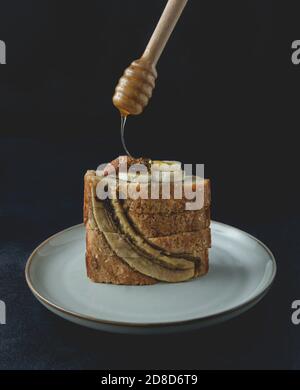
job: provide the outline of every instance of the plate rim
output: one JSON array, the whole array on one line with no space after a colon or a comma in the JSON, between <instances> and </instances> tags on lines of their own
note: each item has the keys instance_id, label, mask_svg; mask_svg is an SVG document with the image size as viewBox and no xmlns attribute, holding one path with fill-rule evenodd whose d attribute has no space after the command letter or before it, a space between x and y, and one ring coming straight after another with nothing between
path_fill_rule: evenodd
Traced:
<instances>
[{"instance_id":1,"label":"plate rim","mask_svg":"<svg viewBox=\"0 0 300 390\"><path fill-rule=\"evenodd\" d=\"M254 305L259 302L268 291L274 282L277 272L277 264L274 256L270 249L260 240L248 233L234 226L212 220L213 224L229 227L241 233L245 234L260 245L268 254L272 263L273 272L266 285L260 293L233 308L222 311L218 313L203 317L177 321L146 323L125 322L101 319L69 310L54 303L40 294L34 286L30 276L30 270L32 263L32 261L38 250L48 243L51 240L65 232L81 227L84 227L84 223L80 223L60 231L52 235L38 245L33 251L27 260L25 268L25 277L28 287L36 298L47 307L48 306L58 311L64 315L77 318L77 319L99 324L121 327L140 328L156 328L163 327L187 325L199 322L203 322L212 321L225 316L239 312L244 309L250 308Z\"/></svg>"}]
</instances>

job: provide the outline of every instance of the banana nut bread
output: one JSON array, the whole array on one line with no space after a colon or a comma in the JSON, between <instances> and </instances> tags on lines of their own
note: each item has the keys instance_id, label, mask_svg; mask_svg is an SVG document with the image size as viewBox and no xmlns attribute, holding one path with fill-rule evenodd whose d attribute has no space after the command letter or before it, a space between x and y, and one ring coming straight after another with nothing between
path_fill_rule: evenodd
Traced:
<instances>
[{"instance_id":1,"label":"banana nut bread","mask_svg":"<svg viewBox=\"0 0 300 390\"><path fill-rule=\"evenodd\" d=\"M97 175L95 171L87 171L84 180L84 222L86 226L86 259L87 275L92 281L97 282L130 285L147 285L156 283L160 281L171 282L179 282L203 275L208 272L208 250L211 244L210 229L210 181L205 179L204 188L204 205L200 210L186 211L185 206L186 199L152 199L99 200L96 194L96 187L103 177Z\"/></svg>"}]
</instances>

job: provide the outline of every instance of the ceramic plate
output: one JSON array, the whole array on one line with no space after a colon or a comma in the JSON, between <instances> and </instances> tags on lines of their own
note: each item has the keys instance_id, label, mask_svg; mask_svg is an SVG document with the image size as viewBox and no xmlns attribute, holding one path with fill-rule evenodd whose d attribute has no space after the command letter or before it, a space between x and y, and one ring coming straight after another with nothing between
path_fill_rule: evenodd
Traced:
<instances>
[{"instance_id":1,"label":"ceramic plate","mask_svg":"<svg viewBox=\"0 0 300 390\"><path fill-rule=\"evenodd\" d=\"M160 283L150 286L122 286L92 283L86 276L85 263L85 229L83 225L74 226L51 237L37 247L28 260L26 267L26 280L35 297L52 312L70 321L99 330L127 333L148 333L167 332L192 329L226 320L240 314L254 305L263 297L273 282L276 271L276 265L273 255L267 247L255 238L240 230L224 224L212 222L212 247L210 251L210 270L206 276L187 282L174 284Z\"/></svg>"}]
</instances>

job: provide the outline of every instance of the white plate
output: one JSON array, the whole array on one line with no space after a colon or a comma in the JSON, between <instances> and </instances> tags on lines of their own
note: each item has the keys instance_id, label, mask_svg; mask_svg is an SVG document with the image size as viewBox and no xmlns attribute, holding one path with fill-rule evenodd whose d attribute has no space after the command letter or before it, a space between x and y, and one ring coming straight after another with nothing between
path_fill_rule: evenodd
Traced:
<instances>
[{"instance_id":1,"label":"white plate","mask_svg":"<svg viewBox=\"0 0 300 390\"><path fill-rule=\"evenodd\" d=\"M92 283L86 276L85 263L85 229L83 225L74 226L51 237L37 247L28 260L25 273L27 282L35 297L51 311L64 318L78 324L101 330L128 333L147 333L166 332L192 329L226 320L239 314L250 308L262 298L274 280L276 269L275 259L269 249L255 238L236 228L212 221L212 247L210 251L210 270L206 276L188 282L172 284L161 283L151 286L122 286Z\"/></svg>"}]
</instances>

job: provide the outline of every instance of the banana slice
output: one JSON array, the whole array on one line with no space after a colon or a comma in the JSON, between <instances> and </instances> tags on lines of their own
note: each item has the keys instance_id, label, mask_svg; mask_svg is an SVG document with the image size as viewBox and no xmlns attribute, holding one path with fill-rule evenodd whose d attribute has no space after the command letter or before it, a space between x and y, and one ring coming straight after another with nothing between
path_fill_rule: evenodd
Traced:
<instances>
[{"instance_id":1,"label":"banana slice","mask_svg":"<svg viewBox=\"0 0 300 390\"><path fill-rule=\"evenodd\" d=\"M146 183L150 180L150 176L148 173L144 173L138 174L140 173L126 172L119 172L119 180L130 182L139 183Z\"/></svg>"},{"instance_id":2,"label":"banana slice","mask_svg":"<svg viewBox=\"0 0 300 390\"><path fill-rule=\"evenodd\" d=\"M97 169L96 172L96 176L101 177L105 176L104 175L104 169Z\"/></svg>"},{"instance_id":3,"label":"banana slice","mask_svg":"<svg viewBox=\"0 0 300 390\"><path fill-rule=\"evenodd\" d=\"M182 171L170 172L166 172L154 171L153 173L152 171L151 179L155 182L162 182L169 183L178 182L182 182L184 179L184 172Z\"/></svg>"},{"instance_id":4,"label":"banana slice","mask_svg":"<svg viewBox=\"0 0 300 390\"><path fill-rule=\"evenodd\" d=\"M151 165L151 169L152 171L169 172L181 171L181 162L175 161L171 161L163 160L165 161L154 160Z\"/></svg>"},{"instance_id":5,"label":"banana slice","mask_svg":"<svg viewBox=\"0 0 300 390\"><path fill-rule=\"evenodd\" d=\"M184 177L184 172L181 167L181 162L175 161L159 161L157 160L152 162L151 168L152 178L155 182L167 182L182 181Z\"/></svg>"}]
</instances>

